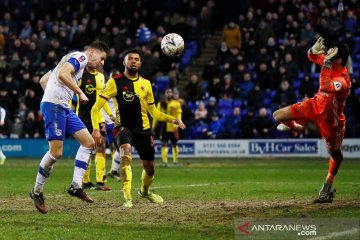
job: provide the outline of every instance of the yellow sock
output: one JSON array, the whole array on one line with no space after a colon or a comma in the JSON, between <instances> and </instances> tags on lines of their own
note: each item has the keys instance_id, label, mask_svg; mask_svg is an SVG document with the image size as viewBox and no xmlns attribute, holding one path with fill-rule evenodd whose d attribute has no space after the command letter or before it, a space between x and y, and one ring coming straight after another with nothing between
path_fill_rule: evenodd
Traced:
<instances>
[{"instance_id":1,"label":"yellow sock","mask_svg":"<svg viewBox=\"0 0 360 240\"><path fill-rule=\"evenodd\" d=\"M96 182L103 182L103 178L105 169L105 157L104 153L96 153L95 159L96 169Z\"/></svg>"},{"instance_id":2,"label":"yellow sock","mask_svg":"<svg viewBox=\"0 0 360 240\"><path fill-rule=\"evenodd\" d=\"M173 159L173 163L177 163L178 161L178 157L179 149L177 144L175 147L174 145L172 149Z\"/></svg>"},{"instance_id":3,"label":"yellow sock","mask_svg":"<svg viewBox=\"0 0 360 240\"><path fill-rule=\"evenodd\" d=\"M166 146L162 146L161 151L162 161L163 163L167 163L168 161L168 157L167 155L168 151L168 147Z\"/></svg>"},{"instance_id":4,"label":"yellow sock","mask_svg":"<svg viewBox=\"0 0 360 240\"><path fill-rule=\"evenodd\" d=\"M132 175L132 171L131 166L130 164L132 159L130 155L123 155L121 158L121 174L123 185L123 192L125 200L133 199L132 198L131 193Z\"/></svg>"},{"instance_id":5,"label":"yellow sock","mask_svg":"<svg viewBox=\"0 0 360 240\"><path fill-rule=\"evenodd\" d=\"M145 195L148 194L149 188L153 181L154 177L155 176L151 176L147 175L146 171L143 168L142 175L142 180L141 193Z\"/></svg>"},{"instance_id":6,"label":"yellow sock","mask_svg":"<svg viewBox=\"0 0 360 240\"><path fill-rule=\"evenodd\" d=\"M88 163L88 164L87 168L83 177L83 183L89 183L90 181L91 164L91 158Z\"/></svg>"}]
</instances>

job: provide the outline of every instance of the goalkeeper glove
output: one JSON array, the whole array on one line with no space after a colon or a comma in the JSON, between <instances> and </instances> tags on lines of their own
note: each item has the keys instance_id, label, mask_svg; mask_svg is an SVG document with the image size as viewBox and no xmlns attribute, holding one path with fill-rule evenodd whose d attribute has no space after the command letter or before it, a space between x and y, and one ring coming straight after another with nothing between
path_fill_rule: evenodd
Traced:
<instances>
[{"instance_id":1,"label":"goalkeeper glove","mask_svg":"<svg viewBox=\"0 0 360 240\"><path fill-rule=\"evenodd\" d=\"M311 48L311 53L316 55L324 53L325 47L324 42L324 38L320 37L319 37L315 43Z\"/></svg>"},{"instance_id":2,"label":"goalkeeper glove","mask_svg":"<svg viewBox=\"0 0 360 240\"><path fill-rule=\"evenodd\" d=\"M323 66L327 68L330 68L331 64L331 60L332 60L334 56L336 56L338 52L338 48L336 47L332 48L330 48L325 56L324 61L324 62Z\"/></svg>"}]
</instances>

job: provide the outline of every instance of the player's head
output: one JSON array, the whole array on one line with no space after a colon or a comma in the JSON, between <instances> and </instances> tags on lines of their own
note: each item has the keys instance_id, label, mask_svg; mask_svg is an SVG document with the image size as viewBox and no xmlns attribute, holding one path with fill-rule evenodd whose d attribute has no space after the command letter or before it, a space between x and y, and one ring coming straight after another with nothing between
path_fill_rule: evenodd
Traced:
<instances>
[{"instance_id":1,"label":"player's head","mask_svg":"<svg viewBox=\"0 0 360 240\"><path fill-rule=\"evenodd\" d=\"M331 61L342 60L338 62L343 66L345 66L347 62L349 55L349 50L347 45L342 43L336 42L332 42L330 48L338 47L338 52L331 60Z\"/></svg>"},{"instance_id":2,"label":"player's head","mask_svg":"<svg viewBox=\"0 0 360 240\"><path fill-rule=\"evenodd\" d=\"M87 46L86 50L88 57L88 66L92 68L98 68L104 65L104 62L106 58L109 48L107 44L101 41L96 41Z\"/></svg>"},{"instance_id":3,"label":"player's head","mask_svg":"<svg viewBox=\"0 0 360 240\"><path fill-rule=\"evenodd\" d=\"M140 49L138 48L131 48L133 49L128 49L124 54L124 59L123 63L125 67L125 71L129 72L131 74L136 74L138 73L142 63L142 54Z\"/></svg>"},{"instance_id":4,"label":"player's head","mask_svg":"<svg viewBox=\"0 0 360 240\"><path fill-rule=\"evenodd\" d=\"M168 88L165 90L165 94L167 98L168 99L172 99L173 97L173 92L172 88Z\"/></svg>"}]
</instances>

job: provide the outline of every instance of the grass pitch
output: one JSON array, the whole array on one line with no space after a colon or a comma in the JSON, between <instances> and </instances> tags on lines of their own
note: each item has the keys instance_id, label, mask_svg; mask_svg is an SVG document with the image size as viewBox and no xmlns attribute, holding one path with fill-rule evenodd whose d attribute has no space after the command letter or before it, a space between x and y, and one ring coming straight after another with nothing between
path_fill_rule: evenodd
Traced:
<instances>
[{"instance_id":1,"label":"grass pitch","mask_svg":"<svg viewBox=\"0 0 360 240\"><path fill-rule=\"evenodd\" d=\"M68 195L66 191L71 181L73 172L73 160L59 160L45 187L46 206L49 212L45 215L39 214L28 194L34 184L38 164L40 160L21 159L8 159L5 165L0 167L0 239L147 239L234 239L235 220L248 217L360 217L360 160L345 159L338 174L334 186L338 191L332 204L312 204L327 173L327 159L181 159L179 167L157 168L152 190L164 197L165 202L161 205L155 205L137 196L136 192L140 186L141 168L138 159L133 161L133 209L125 209L121 206L123 202L120 182L109 179L107 184L114 189L110 192L87 190L88 194L96 201L92 204L87 204ZM92 177L93 182L95 177L93 172ZM160 165L159 159L155 164Z\"/></svg>"}]
</instances>

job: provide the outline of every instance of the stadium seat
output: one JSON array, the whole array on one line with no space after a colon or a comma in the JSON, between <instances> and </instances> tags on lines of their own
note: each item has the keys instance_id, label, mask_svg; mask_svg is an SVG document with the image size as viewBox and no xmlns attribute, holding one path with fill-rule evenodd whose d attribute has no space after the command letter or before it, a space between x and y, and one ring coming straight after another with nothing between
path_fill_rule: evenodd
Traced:
<instances>
[{"instance_id":1,"label":"stadium seat","mask_svg":"<svg viewBox=\"0 0 360 240\"><path fill-rule=\"evenodd\" d=\"M170 85L170 77L166 75L160 75L162 76L157 76L153 84L153 89L155 97L156 99L158 95L166 90Z\"/></svg>"},{"instance_id":2,"label":"stadium seat","mask_svg":"<svg viewBox=\"0 0 360 240\"><path fill-rule=\"evenodd\" d=\"M232 99L219 99L218 104L218 108L232 108Z\"/></svg>"},{"instance_id":3,"label":"stadium seat","mask_svg":"<svg viewBox=\"0 0 360 240\"><path fill-rule=\"evenodd\" d=\"M235 107L240 107L241 108L243 103L242 100L238 99L234 99L232 104L234 108Z\"/></svg>"},{"instance_id":4,"label":"stadium seat","mask_svg":"<svg viewBox=\"0 0 360 240\"><path fill-rule=\"evenodd\" d=\"M299 72L298 77L298 79L303 80L305 76L304 72Z\"/></svg>"},{"instance_id":5,"label":"stadium seat","mask_svg":"<svg viewBox=\"0 0 360 240\"><path fill-rule=\"evenodd\" d=\"M293 84L293 88L295 89L299 89L300 85L301 85L301 81L298 79L294 79Z\"/></svg>"},{"instance_id":6,"label":"stadium seat","mask_svg":"<svg viewBox=\"0 0 360 240\"><path fill-rule=\"evenodd\" d=\"M357 88L357 90L356 88L354 92L356 96L360 96L360 88Z\"/></svg>"},{"instance_id":7,"label":"stadium seat","mask_svg":"<svg viewBox=\"0 0 360 240\"><path fill-rule=\"evenodd\" d=\"M220 117L221 115L221 118L225 118L231 115L233 111L233 109L231 108L219 108L217 112Z\"/></svg>"}]
</instances>

